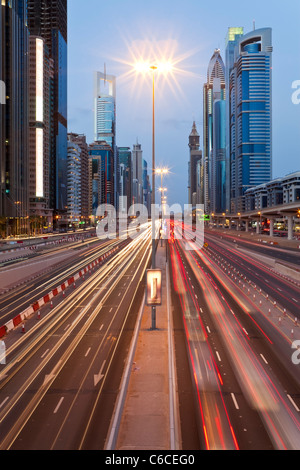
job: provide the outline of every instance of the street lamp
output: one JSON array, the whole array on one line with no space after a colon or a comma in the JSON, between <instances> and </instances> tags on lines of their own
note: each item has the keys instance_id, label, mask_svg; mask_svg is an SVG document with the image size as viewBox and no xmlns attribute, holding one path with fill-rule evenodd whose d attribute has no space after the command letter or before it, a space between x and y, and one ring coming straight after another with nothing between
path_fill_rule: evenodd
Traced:
<instances>
[{"instance_id":1,"label":"street lamp","mask_svg":"<svg viewBox=\"0 0 300 470\"><path fill-rule=\"evenodd\" d=\"M155 223L155 190L155 178L156 174L155 170L156 166L155 157L155 77L157 73L164 75L172 71L173 66L170 62L153 64L144 62L139 62L135 64L135 70L139 73L145 73L152 72L152 208L151 212L152 224L152 269L154 270L156 267L156 257L155 252L156 246ZM152 330L156 330L156 307L152 305Z\"/></svg>"}]
</instances>

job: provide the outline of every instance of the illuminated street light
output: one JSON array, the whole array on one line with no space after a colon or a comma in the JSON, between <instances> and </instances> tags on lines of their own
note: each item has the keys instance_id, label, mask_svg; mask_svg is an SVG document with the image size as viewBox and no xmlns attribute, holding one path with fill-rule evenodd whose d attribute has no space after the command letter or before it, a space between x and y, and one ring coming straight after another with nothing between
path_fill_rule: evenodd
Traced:
<instances>
[{"instance_id":1,"label":"illuminated street light","mask_svg":"<svg viewBox=\"0 0 300 470\"><path fill-rule=\"evenodd\" d=\"M155 211L155 178L156 174L155 167L156 169L155 154L155 78L157 73L164 75L171 72L173 68L172 64L169 62L160 62L154 63L139 61L134 66L135 71L138 73L146 74L150 72L152 73L152 137L152 209L151 213L152 223L152 269L156 269L156 260L155 251L156 247L155 224L155 214L152 212ZM152 305L152 330L156 330L156 307Z\"/></svg>"}]
</instances>

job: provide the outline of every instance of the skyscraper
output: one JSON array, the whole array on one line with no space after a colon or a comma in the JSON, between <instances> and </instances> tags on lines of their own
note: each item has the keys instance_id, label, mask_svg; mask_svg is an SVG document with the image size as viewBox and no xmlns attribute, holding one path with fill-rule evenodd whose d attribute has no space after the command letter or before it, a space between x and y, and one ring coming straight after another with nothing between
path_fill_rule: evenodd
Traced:
<instances>
[{"instance_id":1,"label":"skyscraper","mask_svg":"<svg viewBox=\"0 0 300 470\"><path fill-rule=\"evenodd\" d=\"M217 100L225 100L225 67L219 49L216 49L209 63L207 75L207 81L204 85L203 92L203 119L204 149L203 153L204 165L204 200L205 212L207 213L211 212L212 184L212 176L213 172L212 161L213 156L214 112L214 102Z\"/></svg>"},{"instance_id":2,"label":"skyscraper","mask_svg":"<svg viewBox=\"0 0 300 470\"><path fill-rule=\"evenodd\" d=\"M89 217L91 214L89 211L90 186L89 183L89 147L86 141L86 137L84 134L68 133L68 141L78 145L80 149L80 161L81 163L80 168L81 190L81 211L80 215L81 221L87 225L89 221Z\"/></svg>"},{"instance_id":3,"label":"skyscraper","mask_svg":"<svg viewBox=\"0 0 300 470\"><path fill-rule=\"evenodd\" d=\"M230 118L231 138L230 142L231 170L232 179L231 184L231 211L235 213L244 211L244 197L245 191L252 187L268 182L272 179L272 49L272 30L268 28L263 28L251 32L241 37L235 49L234 66L230 75Z\"/></svg>"},{"instance_id":4,"label":"skyscraper","mask_svg":"<svg viewBox=\"0 0 300 470\"><path fill-rule=\"evenodd\" d=\"M51 122L52 130L50 144L50 205L57 213L66 214L67 202L67 90L67 0L27 0L28 8L28 27L31 34L43 38L48 49L49 55L54 60L54 83L53 102Z\"/></svg>"},{"instance_id":5,"label":"skyscraper","mask_svg":"<svg viewBox=\"0 0 300 470\"><path fill-rule=\"evenodd\" d=\"M98 206L106 204L114 205L114 190L113 161L113 152L111 146L105 141L100 141L90 144L89 149L89 158L91 162L92 170L92 184L91 205L92 203L91 211L91 215L95 216Z\"/></svg>"},{"instance_id":6,"label":"skyscraper","mask_svg":"<svg viewBox=\"0 0 300 470\"><path fill-rule=\"evenodd\" d=\"M119 189L119 197L127 197L127 205L123 204L118 208L122 212L128 213L130 208L132 204L132 158L131 151L129 147L118 147L118 159L120 168Z\"/></svg>"},{"instance_id":7,"label":"skyscraper","mask_svg":"<svg viewBox=\"0 0 300 470\"><path fill-rule=\"evenodd\" d=\"M94 136L95 142L102 141L106 141L108 145L112 148L113 154L113 170L114 188L114 199L117 209L118 201L118 192L119 170L116 140L116 77L112 75L108 75L106 73L95 72L94 77L94 114L95 112L94 121Z\"/></svg>"},{"instance_id":8,"label":"skyscraper","mask_svg":"<svg viewBox=\"0 0 300 470\"><path fill-rule=\"evenodd\" d=\"M226 170L226 104L225 100L219 99L214 100L213 121L213 146L211 164L211 212L216 213L226 213L226 187L229 181L228 180Z\"/></svg>"},{"instance_id":9,"label":"skyscraper","mask_svg":"<svg viewBox=\"0 0 300 470\"><path fill-rule=\"evenodd\" d=\"M202 157L202 152L200 149L200 136L198 132L196 127L196 123L194 122L189 138L190 159L189 164L189 202L193 207L197 204L203 204L204 198L204 169Z\"/></svg>"},{"instance_id":10,"label":"skyscraper","mask_svg":"<svg viewBox=\"0 0 300 470\"><path fill-rule=\"evenodd\" d=\"M5 217L5 234L21 232L27 232L28 228L26 228L29 205L28 183L29 179L28 168L28 47L28 35L26 5L26 0L2 0L0 7L0 80L5 84L6 98L6 103L0 105L0 216Z\"/></svg>"},{"instance_id":11,"label":"skyscraper","mask_svg":"<svg viewBox=\"0 0 300 470\"><path fill-rule=\"evenodd\" d=\"M137 142L133 147L132 154L132 175L133 181L132 185L133 191L132 190L133 200L133 204L143 204L143 153L141 145Z\"/></svg>"},{"instance_id":12,"label":"skyscraper","mask_svg":"<svg viewBox=\"0 0 300 470\"><path fill-rule=\"evenodd\" d=\"M51 103L53 95L53 88L52 86L54 73L53 64L53 60L49 58L48 50L43 39L34 35L30 35L29 40L29 170L30 174L29 183L29 214L31 231L36 230L37 222L42 223L42 226L52 229L53 217L53 211L50 207L50 125Z\"/></svg>"}]
</instances>

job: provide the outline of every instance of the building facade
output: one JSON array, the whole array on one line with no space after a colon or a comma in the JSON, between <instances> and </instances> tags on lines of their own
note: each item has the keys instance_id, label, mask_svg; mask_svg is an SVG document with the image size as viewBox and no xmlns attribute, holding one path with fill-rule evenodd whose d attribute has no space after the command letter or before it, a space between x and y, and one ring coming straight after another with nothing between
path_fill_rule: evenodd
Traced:
<instances>
[{"instance_id":1,"label":"building facade","mask_svg":"<svg viewBox=\"0 0 300 470\"><path fill-rule=\"evenodd\" d=\"M113 154L113 167L114 189L115 192L114 199L117 209L118 203L119 170L118 159L118 155L116 141L116 77L112 75L107 75L105 71L104 73L98 72L94 72L94 108L95 112L94 119L94 136L95 142L105 141L112 148Z\"/></svg>"},{"instance_id":2,"label":"building facade","mask_svg":"<svg viewBox=\"0 0 300 470\"><path fill-rule=\"evenodd\" d=\"M212 193L213 159L214 125L214 104L216 100L225 100L226 96L225 91L225 67L219 49L216 49L209 63L207 75L207 81L204 85L203 90L203 134L204 138L203 149L204 171L204 204L206 213L210 213L212 209L211 204ZM220 125L224 121L219 121Z\"/></svg>"},{"instance_id":3,"label":"building facade","mask_svg":"<svg viewBox=\"0 0 300 470\"><path fill-rule=\"evenodd\" d=\"M133 145L132 156L132 204L143 204L143 152L141 144L137 143Z\"/></svg>"},{"instance_id":4,"label":"building facade","mask_svg":"<svg viewBox=\"0 0 300 470\"><path fill-rule=\"evenodd\" d=\"M245 192L250 188L270 181L272 176L272 31L269 27L263 29L255 30L239 38L235 51L233 68L230 75L229 90L230 107L229 118L229 123L231 131L230 149L231 161L231 213L243 212L245 208Z\"/></svg>"},{"instance_id":5,"label":"building facade","mask_svg":"<svg viewBox=\"0 0 300 470\"><path fill-rule=\"evenodd\" d=\"M189 193L189 204L193 206L193 207L197 204L204 204L204 167L202 155L202 151L200 149L200 136L197 130L196 123L194 122L189 138L190 159L189 164L189 183L188 187Z\"/></svg>"},{"instance_id":6,"label":"building facade","mask_svg":"<svg viewBox=\"0 0 300 470\"><path fill-rule=\"evenodd\" d=\"M127 204L125 204L125 200L122 201L120 207L119 205L119 210L123 213L128 213L130 208L132 204L132 156L131 151L129 147L118 147L118 158L120 170L119 185L119 196L122 198L127 198Z\"/></svg>"},{"instance_id":7,"label":"building facade","mask_svg":"<svg viewBox=\"0 0 300 470\"><path fill-rule=\"evenodd\" d=\"M0 7L0 79L6 94L5 104L0 104L0 213L2 233L7 235L21 233L28 233L29 192L28 190L29 172L28 132L28 37L26 0L2 0Z\"/></svg>"},{"instance_id":8,"label":"building facade","mask_svg":"<svg viewBox=\"0 0 300 470\"><path fill-rule=\"evenodd\" d=\"M68 224L69 228L75 228L79 226L81 221L81 217L82 195L81 187L82 183L81 178L81 149L79 145L74 141L68 140L68 153L67 176L67 210Z\"/></svg>"},{"instance_id":9,"label":"building facade","mask_svg":"<svg viewBox=\"0 0 300 470\"><path fill-rule=\"evenodd\" d=\"M89 160L89 147L86 140L86 136L84 134L70 133L68 135L68 141L78 145L80 149L80 154L81 170L80 168L81 176L81 210L80 217L82 225L88 225L90 215L91 215L89 206L90 194L90 182L89 175L90 171Z\"/></svg>"},{"instance_id":10,"label":"building facade","mask_svg":"<svg viewBox=\"0 0 300 470\"><path fill-rule=\"evenodd\" d=\"M52 86L54 73L53 60L49 57L48 50L43 39L39 37L31 35L29 38L29 176L29 209L30 231L32 233L38 231L53 231L53 211L50 206L50 129L51 103L53 96L53 90Z\"/></svg>"},{"instance_id":11,"label":"building facade","mask_svg":"<svg viewBox=\"0 0 300 470\"><path fill-rule=\"evenodd\" d=\"M113 150L110 145L108 145L106 141L101 141L90 144L89 149L89 157L91 164L91 197L90 199L91 203L90 214L95 218L98 207L106 204L114 206L115 203L114 198L115 194L114 189L114 175L113 171L114 165L114 155Z\"/></svg>"},{"instance_id":12,"label":"building facade","mask_svg":"<svg viewBox=\"0 0 300 470\"><path fill-rule=\"evenodd\" d=\"M230 121L230 75L234 65L235 58L234 54L239 40L244 34L244 27L229 27L228 30L225 43L225 76L226 102L226 120L228 125ZM231 188L232 184L231 179L231 172L233 172L235 167L234 164L231 164L231 159L235 160L235 155L234 151L231 156L230 148L232 148L231 141L231 126L227 125L226 128L226 173L227 177L226 192L226 213L231 213ZM232 177L234 181L235 176L233 173Z\"/></svg>"},{"instance_id":13,"label":"building facade","mask_svg":"<svg viewBox=\"0 0 300 470\"><path fill-rule=\"evenodd\" d=\"M67 41L67 0L27 0L28 10L28 27L31 34L43 38L46 46L49 52L49 57L53 59L54 65L54 75L53 86L54 90L51 114L50 167L50 206L54 209L55 213L63 217L67 210L67 143L68 139L67 134Z\"/></svg>"}]
</instances>

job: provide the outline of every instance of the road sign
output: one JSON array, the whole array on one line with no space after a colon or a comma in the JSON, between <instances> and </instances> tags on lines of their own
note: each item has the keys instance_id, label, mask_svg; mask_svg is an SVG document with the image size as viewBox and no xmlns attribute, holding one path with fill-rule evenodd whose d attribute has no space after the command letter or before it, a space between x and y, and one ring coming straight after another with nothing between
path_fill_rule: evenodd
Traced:
<instances>
[{"instance_id":1,"label":"road sign","mask_svg":"<svg viewBox=\"0 0 300 470\"><path fill-rule=\"evenodd\" d=\"M146 270L146 306L160 306L162 303L162 271L159 269L152 270Z\"/></svg>"}]
</instances>

